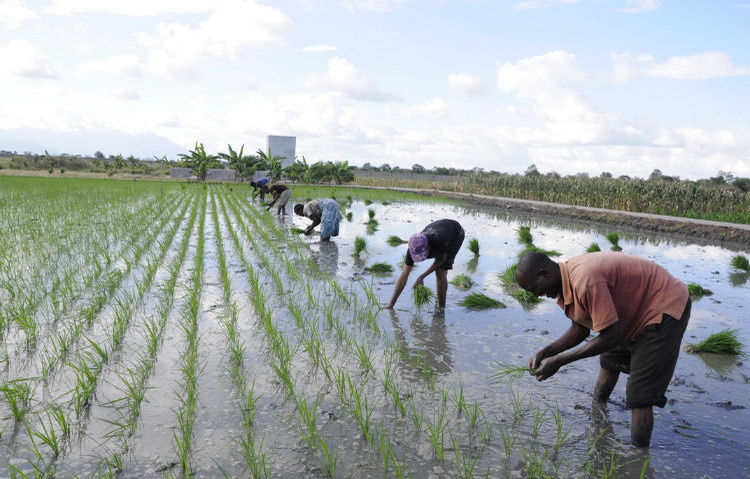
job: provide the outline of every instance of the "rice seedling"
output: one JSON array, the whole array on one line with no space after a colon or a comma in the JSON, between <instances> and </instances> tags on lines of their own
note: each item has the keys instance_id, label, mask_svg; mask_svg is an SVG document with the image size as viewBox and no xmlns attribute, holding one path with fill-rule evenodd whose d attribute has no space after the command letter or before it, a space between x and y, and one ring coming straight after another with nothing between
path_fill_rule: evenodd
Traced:
<instances>
[{"instance_id":1,"label":"rice seedling","mask_svg":"<svg viewBox=\"0 0 750 479\"><path fill-rule=\"evenodd\" d=\"M705 339L697 343L689 343L685 348L686 351L694 353L709 353L727 355L742 355L744 346L739 339L738 334L738 330L734 329L726 329L719 332L712 334Z\"/></svg>"},{"instance_id":2,"label":"rice seedling","mask_svg":"<svg viewBox=\"0 0 750 479\"><path fill-rule=\"evenodd\" d=\"M445 447L444 442L445 431L447 424L445 421L445 411L442 407L440 411L436 416L433 421L427 421L427 438L433 449L433 451L440 462L445 462Z\"/></svg>"},{"instance_id":3,"label":"rice seedling","mask_svg":"<svg viewBox=\"0 0 750 479\"><path fill-rule=\"evenodd\" d=\"M714 293L711 290L704 288L700 285L691 281L687 286L689 295L692 297L710 296Z\"/></svg>"},{"instance_id":4,"label":"rice seedling","mask_svg":"<svg viewBox=\"0 0 750 479\"><path fill-rule=\"evenodd\" d=\"M415 306L419 309L430 304L434 297L434 292L430 289L422 285L415 285L412 291L412 298Z\"/></svg>"},{"instance_id":5,"label":"rice seedling","mask_svg":"<svg viewBox=\"0 0 750 479\"><path fill-rule=\"evenodd\" d=\"M390 246L395 247L399 246L408 242L408 241L405 240L395 235L393 235L388 237L386 241Z\"/></svg>"},{"instance_id":6,"label":"rice seedling","mask_svg":"<svg viewBox=\"0 0 750 479\"><path fill-rule=\"evenodd\" d=\"M547 250L536 246L532 244L527 244L525 248L518 254L519 258L525 254L529 252L539 252L551 257L561 256L561 252L554 250Z\"/></svg>"},{"instance_id":7,"label":"rice seedling","mask_svg":"<svg viewBox=\"0 0 750 479\"><path fill-rule=\"evenodd\" d=\"M501 302L482 293L475 292L468 295L458 304L472 310L484 310L498 308L505 308L506 306Z\"/></svg>"},{"instance_id":8,"label":"rice seedling","mask_svg":"<svg viewBox=\"0 0 750 479\"><path fill-rule=\"evenodd\" d=\"M501 280L505 285L511 286L509 285L517 285L516 278L516 272L518 264L517 263L513 263L505 269L503 273L499 275Z\"/></svg>"},{"instance_id":9,"label":"rice seedling","mask_svg":"<svg viewBox=\"0 0 750 479\"><path fill-rule=\"evenodd\" d=\"M290 232L295 235L303 234L306 231L302 229L295 227L290 227Z\"/></svg>"},{"instance_id":10,"label":"rice seedling","mask_svg":"<svg viewBox=\"0 0 750 479\"><path fill-rule=\"evenodd\" d=\"M368 199L365 199L364 202L364 204L369 206L370 205L372 204L372 200Z\"/></svg>"},{"instance_id":11,"label":"rice seedling","mask_svg":"<svg viewBox=\"0 0 750 479\"><path fill-rule=\"evenodd\" d=\"M349 212L347 212L345 216L348 223L353 221L353 214L350 210Z\"/></svg>"},{"instance_id":12,"label":"rice seedling","mask_svg":"<svg viewBox=\"0 0 750 479\"><path fill-rule=\"evenodd\" d=\"M741 270L743 271L750 272L750 262L746 256L742 255L735 255L731 260L731 266L737 270Z\"/></svg>"},{"instance_id":13,"label":"rice seedling","mask_svg":"<svg viewBox=\"0 0 750 479\"><path fill-rule=\"evenodd\" d=\"M362 252L366 252L367 248L367 243L366 239L360 236L356 236L354 242L354 254L355 256L359 256Z\"/></svg>"},{"instance_id":14,"label":"rice seedling","mask_svg":"<svg viewBox=\"0 0 750 479\"><path fill-rule=\"evenodd\" d=\"M541 302L542 298L539 297L528 291L521 289L519 289L512 292L511 291L511 295L517 300L522 303L527 304L535 304Z\"/></svg>"},{"instance_id":15,"label":"rice seedling","mask_svg":"<svg viewBox=\"0 0 750 479\"><path fill-rule=\"evenodd\" d=\"M467 290L474 286L475 282L473 280L470 276L464 274L460 274L451 279L450 283L454 285L457 288L461 290Z\"/></svg>"},{"instance_id":16,"label":"rice seedling","mask_svg":"<svg viewBox=\"0 0 750 479\"><path fill-rule=\"evenodd\" d=\"M472 252L475 256L479 256L480 247L479 242L477 238L471 238L468 244L468 248L470 252Z\"/></svg>"},{"instance_id":17,"label":"rice seedling","mask_svg":"<svg viewBox=\"0 0 750 479\"><path fill-rule=\"evenodd\" d=\"M376 221L375 218L375 211L372 209L368 209L368 222Z\"/></svg>"},{"instance_id":18,"label":"rice seedling","mask_svg":"<svg viewBox=\"0 0 750 479\"><path fill-rule=\"evenodd\" d=\"M31 390L28 385L21 380L17 380L4 383L0 390L4 398L10 409L12 417L17 421L22 421L30 406Z\"/></svg>"},{"instance_id":19,"label":"rice seedling","mask_svg":"<svg viewBox=\"0 0 750 479\"><path fill-rule=\"evenodd\" d=\"M495 381L499 382L508 379L517 379L529 373L534 371L528 367L501 363L496 361L492 367L492 371L489 376Z\"/></svg>"},{"instance_id":20,"label":"rice seedling","mask_svg":"<svg viewBox=\"0 0 750 479\"><path fill-rule=\"evenodd\" d=\"M373 264L366 268L366 270L376 274L385 274L393 272L393 267L389 264L381 262L373 263Z\"/></svg>"},{"instance_id":21,"label":"rice seedling","mask_svg":"<svg viewBox=\"0 0 750 479\"><path fill-rule=\"evenodd\" d=\"M586 251L588 253L597 252L601 251L600 246L595 242L594 242L590 244Z\"/></svg>"},{"instance_id":22,"label":"rice seedling","mask_svg":"<svg viewBox=\"0 0 750 479\"><path fill-rule=\"evenodd\" d=\"M606 239L609 241L612 246L613 251L619 248L620 248L619 243L619 234L616 232L611 232L606 235Z\"/></svg>"},{"instance_id":23,"label":"rice seedling","mask_svg":"<svg viewBox=\"0 0 750 479\"><path fill-rule=\"evenodd\" d=\"M530 245L533 243L533 237L530 231L530 226L520 226L517 231L519 243Z\"/></svg>"}]
</instances>

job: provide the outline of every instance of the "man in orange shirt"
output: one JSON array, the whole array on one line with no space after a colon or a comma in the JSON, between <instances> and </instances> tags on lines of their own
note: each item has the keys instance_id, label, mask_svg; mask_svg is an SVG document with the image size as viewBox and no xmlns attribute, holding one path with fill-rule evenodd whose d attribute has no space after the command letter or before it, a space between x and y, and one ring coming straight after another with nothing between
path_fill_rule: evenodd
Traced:
<instances>
[{"instance_id":1,"label":"man in orange shirt","mask_svg":"<svg viewBox=\"0 0 750 479\"><path fill-rule=\"evenodd\" d=\"M606 402L622 372L629 375L626 390L626 407L631 410L631 443L639 447L649 447L653 425L653 406L664 407L667 401L665 393L673 374L680 349L680 344L690 316L691 304L686 286L660 266L641 258L623 253L602 252L590 253L557 264L541 252L529 252L522 257L517 267L516 280L521 287L535 295L556 298L558 304L572 321L571 327L558 339L541 350L531 359L529 366L539 381L552 377L562 366L583 358L599 355L601 368L594 392L595 400ZM592 330L599 335L576 349L572 349L587 338Z\"/></svg>"}]
</instances>

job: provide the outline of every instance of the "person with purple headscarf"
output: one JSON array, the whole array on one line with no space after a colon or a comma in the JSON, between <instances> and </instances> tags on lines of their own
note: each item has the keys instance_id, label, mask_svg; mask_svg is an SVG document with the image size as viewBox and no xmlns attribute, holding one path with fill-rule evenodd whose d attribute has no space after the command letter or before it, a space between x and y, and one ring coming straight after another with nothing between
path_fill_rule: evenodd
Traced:
<instances>
[{"instance_id":1,"label":"person with purple headscarf","mask_svg":"<svg viewBox=\"0 0 750 479\"><path fill-rule=\"evenodd\" d=\"M408 243L408 250L406 254L402 271L396 283L391 301L385 308L389 309L393 307L404 288L415 262L420 262L430 258L434 258L434 262L426 271L417 278L414 285L423 285L424 278L434 272L436 276L438 303L439 308L445 307L448 284L447 277L447 271L452 269L455 258L464 240L464 230L457 221L449 219L442 219L429 224L418 234L411 236Z\"/></svg>"}]
</instances>

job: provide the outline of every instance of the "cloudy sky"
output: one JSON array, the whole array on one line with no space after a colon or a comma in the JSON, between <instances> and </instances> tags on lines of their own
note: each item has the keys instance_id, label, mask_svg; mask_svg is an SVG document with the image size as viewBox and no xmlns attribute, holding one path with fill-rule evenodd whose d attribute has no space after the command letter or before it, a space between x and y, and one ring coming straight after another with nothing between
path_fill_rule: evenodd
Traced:
<instances>
[{"instance_id":1,"label":"cloudy sky","mask_svg":"<svg viewBox=\"0 0 750 479\"><path fill-rule=\"evenodd\" d=\"M44 1L0 0L0 144L0 149L24 141L32 148L64 148L70 153L175 153L199 140L215 151L242 144L252 151L264 145L266 134L297 135L297 152L311 161L336 160L375 164L474 167L521 173L532 162L542 171L647 175L652 169L691 178L713 175L721 169L750 177L750 1L632 0L127 0L58 0Z\"/></svg>"}]
</instances>

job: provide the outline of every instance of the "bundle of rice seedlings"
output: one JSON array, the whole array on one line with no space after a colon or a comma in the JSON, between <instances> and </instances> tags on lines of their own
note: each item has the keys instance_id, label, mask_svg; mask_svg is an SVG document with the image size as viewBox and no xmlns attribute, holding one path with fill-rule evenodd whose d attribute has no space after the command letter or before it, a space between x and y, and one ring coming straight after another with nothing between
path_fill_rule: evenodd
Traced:
<instances>
[{"instance_id":1,"label":"bundle of rice seedlings","mask_svg":"<svg viewBox=\"0 0 750 479\"><path fill-rule=\"evenodd\" d=\"M528 244L519 254L519 258L528 252L534 251L539 252L551 257L561 256L561 252L554 250L547 250L537 247L532 244Z\"/></svg>"},{"instance_id":2,"label":"bundle of rice seedlings","mask_svg":"<svg viewBox=\"0 0 750 479\"><path fill-rule=\"evenodd\" d=\"M500 273L500 278L504 284L509 285L515 285L517 284L515 275L518 264L514 263L508 267L501 275Z\"/></svg>"},{"instance_id":3,"label":"bundle of rice seedlings","mask_svg":"<svg viewBox=\"0 0 750 479\"><path fill-rule=\"evenodd\" d=\"M290 230L291 233L296 235L304 233L305 231L306 230L295 227L291 227Z\"/></svg>"},{"instance_id":4,"label":"bundle of rice seedlings","mask_svg":"<svg viewBox=\"0 0 750 479\"><path fill-rule=\"evenodd\" d=\"M738 337L738 331L735 329L726 329L719 332L712 334L702 341L695 344L690 343L685 348L686 351L694 353L708 353L728 355L743 355L743 346Z\"/></svg>"},{"instance_id":5,"label":"bundle of rice seedlings","mask_svg":"<svg viewBox=\"0 0 750 479\"><path fill-rule=\"evenodd\" d=\"M467 290L471 288L475 283L470 276L464 274L460 274L453 278L450 282L452 284L459 289L463 290Z\"/></svg>"},{"instance_id":6,"label":"bundle of rice seedlings","mask_svg":"<svg viewBox=\"0 0 750 479\"><path fill-rule=\"evenodd\" d=\"M375 211L372 209L368 209L368 215L369 221L373 221L375 217Z\"/></svg>"},{"instance_id":7,"label":"bundle of rice seedlings","mask_svg":"<svg viewBox=\"0 0 750 479\"><path fill-rule=\"evenodd\" d=\"M520 226L518 229L518 238L521 243L527 244L531 245L533 241L533 237L530 231L530 226Z\"/></svg>"},{"instance_id":8,"label":"bundle of rice seedlings","mask_svg":"<svg viewBox=\"0 0 750 479\"><path fill-rule=\"evenodd\" d=\"M386 241L389 245L395 247L408 242L409 241L404 240L398 236L392 235L394 236L389 236L387 240Z\"/></svg>"},{"instance_id":9,"label":"bundle of rice seedlings","mask_svg":"<svg viewBox=\"0 0 750 479\"><path fill-rule=\"evenodd\" d=\"M412 291L412 298L415 305L419 309L428 304L432 302L434 294L432 290L422 285L415 285Z\"/></svg>"},{"instance_id":10,"label":"bundle of rice seedlings","mask_svg":"<svg viewBox=\"0 0 750 479\"><path fill-rule=\"evenodd\" d=\"M354 242L354 255L359 257L360 253L365 252L367 248L367 244L365 239L363 237L357 236L356 235Z\"/></svg>"},{"instance_id":11,"label":"bundle of rice seedlings","mask_svg":"<svg viewBox=\"0 0 750 479\"><path fill-rule=\"evenodd\" d=\"M700 285L696 283L692 282L687 285L689 295L692 297L707 296L713 294L711 290L704 288Z\"/></svg>"},{"instance_id":12,"label":"bundle of rice seedlings","mask_svg":"<svg viewBox=\"0 0 750 479\"><path fill-rule=\"evenodd\" d=\"M750 271L750 262L747 257L741 255L737 255L732 258L731 262L731 266L739 270Z\"/></svg>"},{"instance_id":13,"label":"bundle of rice seedlings","mask_svg":"<svg viewBox=\"0 0 750 479\"><path fill-rule=\"evenodd\" d=\"M617 232L611 232L606 235L607 240L611 243L611 244L613 248L619 248L619 236Z\"/></svg>"},{"instance_id":14,"label":"bundle of rice seedlings","mask_svg":"<svg viewBox=\"0 0 750 479\"><path fill-rule=\"evenodd\" d=\"M594 242L587 248L586 252L589 253L593 252L597 252L601 251L600 247L599 247L598 243Z\"/></svg>"},{"instance_id":15,"label":"bundle of rice seedlings","mask_svg":"<svg viewBox=\"0 0 750 479\"><path fill-rule=\"evenodd\" d=\"M501 302L482 293L475 293L468 294L458 305L474 310L484 310L496 308L504 308L507 306Z\"/></svg>"},{"instance_id":16,"label":"bundle of rice seedlings","mask_svg":"<svg viewBox=\"0 0 750 479\"><path fill-rule=\"evenodd\" d=\"M480 248L479 243L477 238L473 238L469 241L468 245L468 249L476 256L479 256L479 252Z\"/></svg>"},{"instance_id":17,"label":"bundle of rice seedlings","mask_svg":"<svg viewBox=\"0 0 750 479\"><path fill-rule=\"evenodd\" d=\"M492 371L489 377L495 381L501 381L507 379L516 379L522 377L523 375L533 371L531 368L506 364L495 361L495 363L492 367Z\"/></svg>"},{"instance_id":18,"label":"bundle of rice seedlings","mask_svg":"<svg viewBox=\"0 0 750 479\"><path fill-rule=\"evenodd\" d=\"M364 199L364 204L367 205L371 205L372 203L372 201L368 199L366 199L365 201Z\"/></svg>"},{"instance_id":19,"label":"bundle of rice seedlings","mask_svg":"<svg viewBox=\"0 0 750 479\"><path fill-rule=\"evenodd\" d=\"M379 274L383 274L393 272L393 267L389 264L381 262L373 264L365 269L373 273Z\"/></svg>"},{"instance_id":20,"label":"bundle of rice seedlings","mask_svg":"<svg viewBox=\"0 0 750 479\"><path fill-rule=\"evenodd\" d=\"M386 201L384 201L383 200L382 205L386 206L390 205L390 202Z\"/></svg>"},{"instance_id":21,"label":"bundle of rice seedlings","mask_svg":"<svg viewBox=\"0 0 750 479\"><path fill-rule=\"evenodd\" d=\"M351 211L346 213L346 218L348 222L352 222L353 218L353 215Z\"/></svg>"},{"instance_id":22,"label":"bundle of rice seedlings","mask_svg":"<svg viewBox=\"0 0 750 479\"><path fill-rule=\"evenodd\" d=\"M539 297L530 292L523 289L519 289L512 292L511 295L517 300L522 303L532 304L541 302L542 298Z\"/></svg>"}]
</instances>

